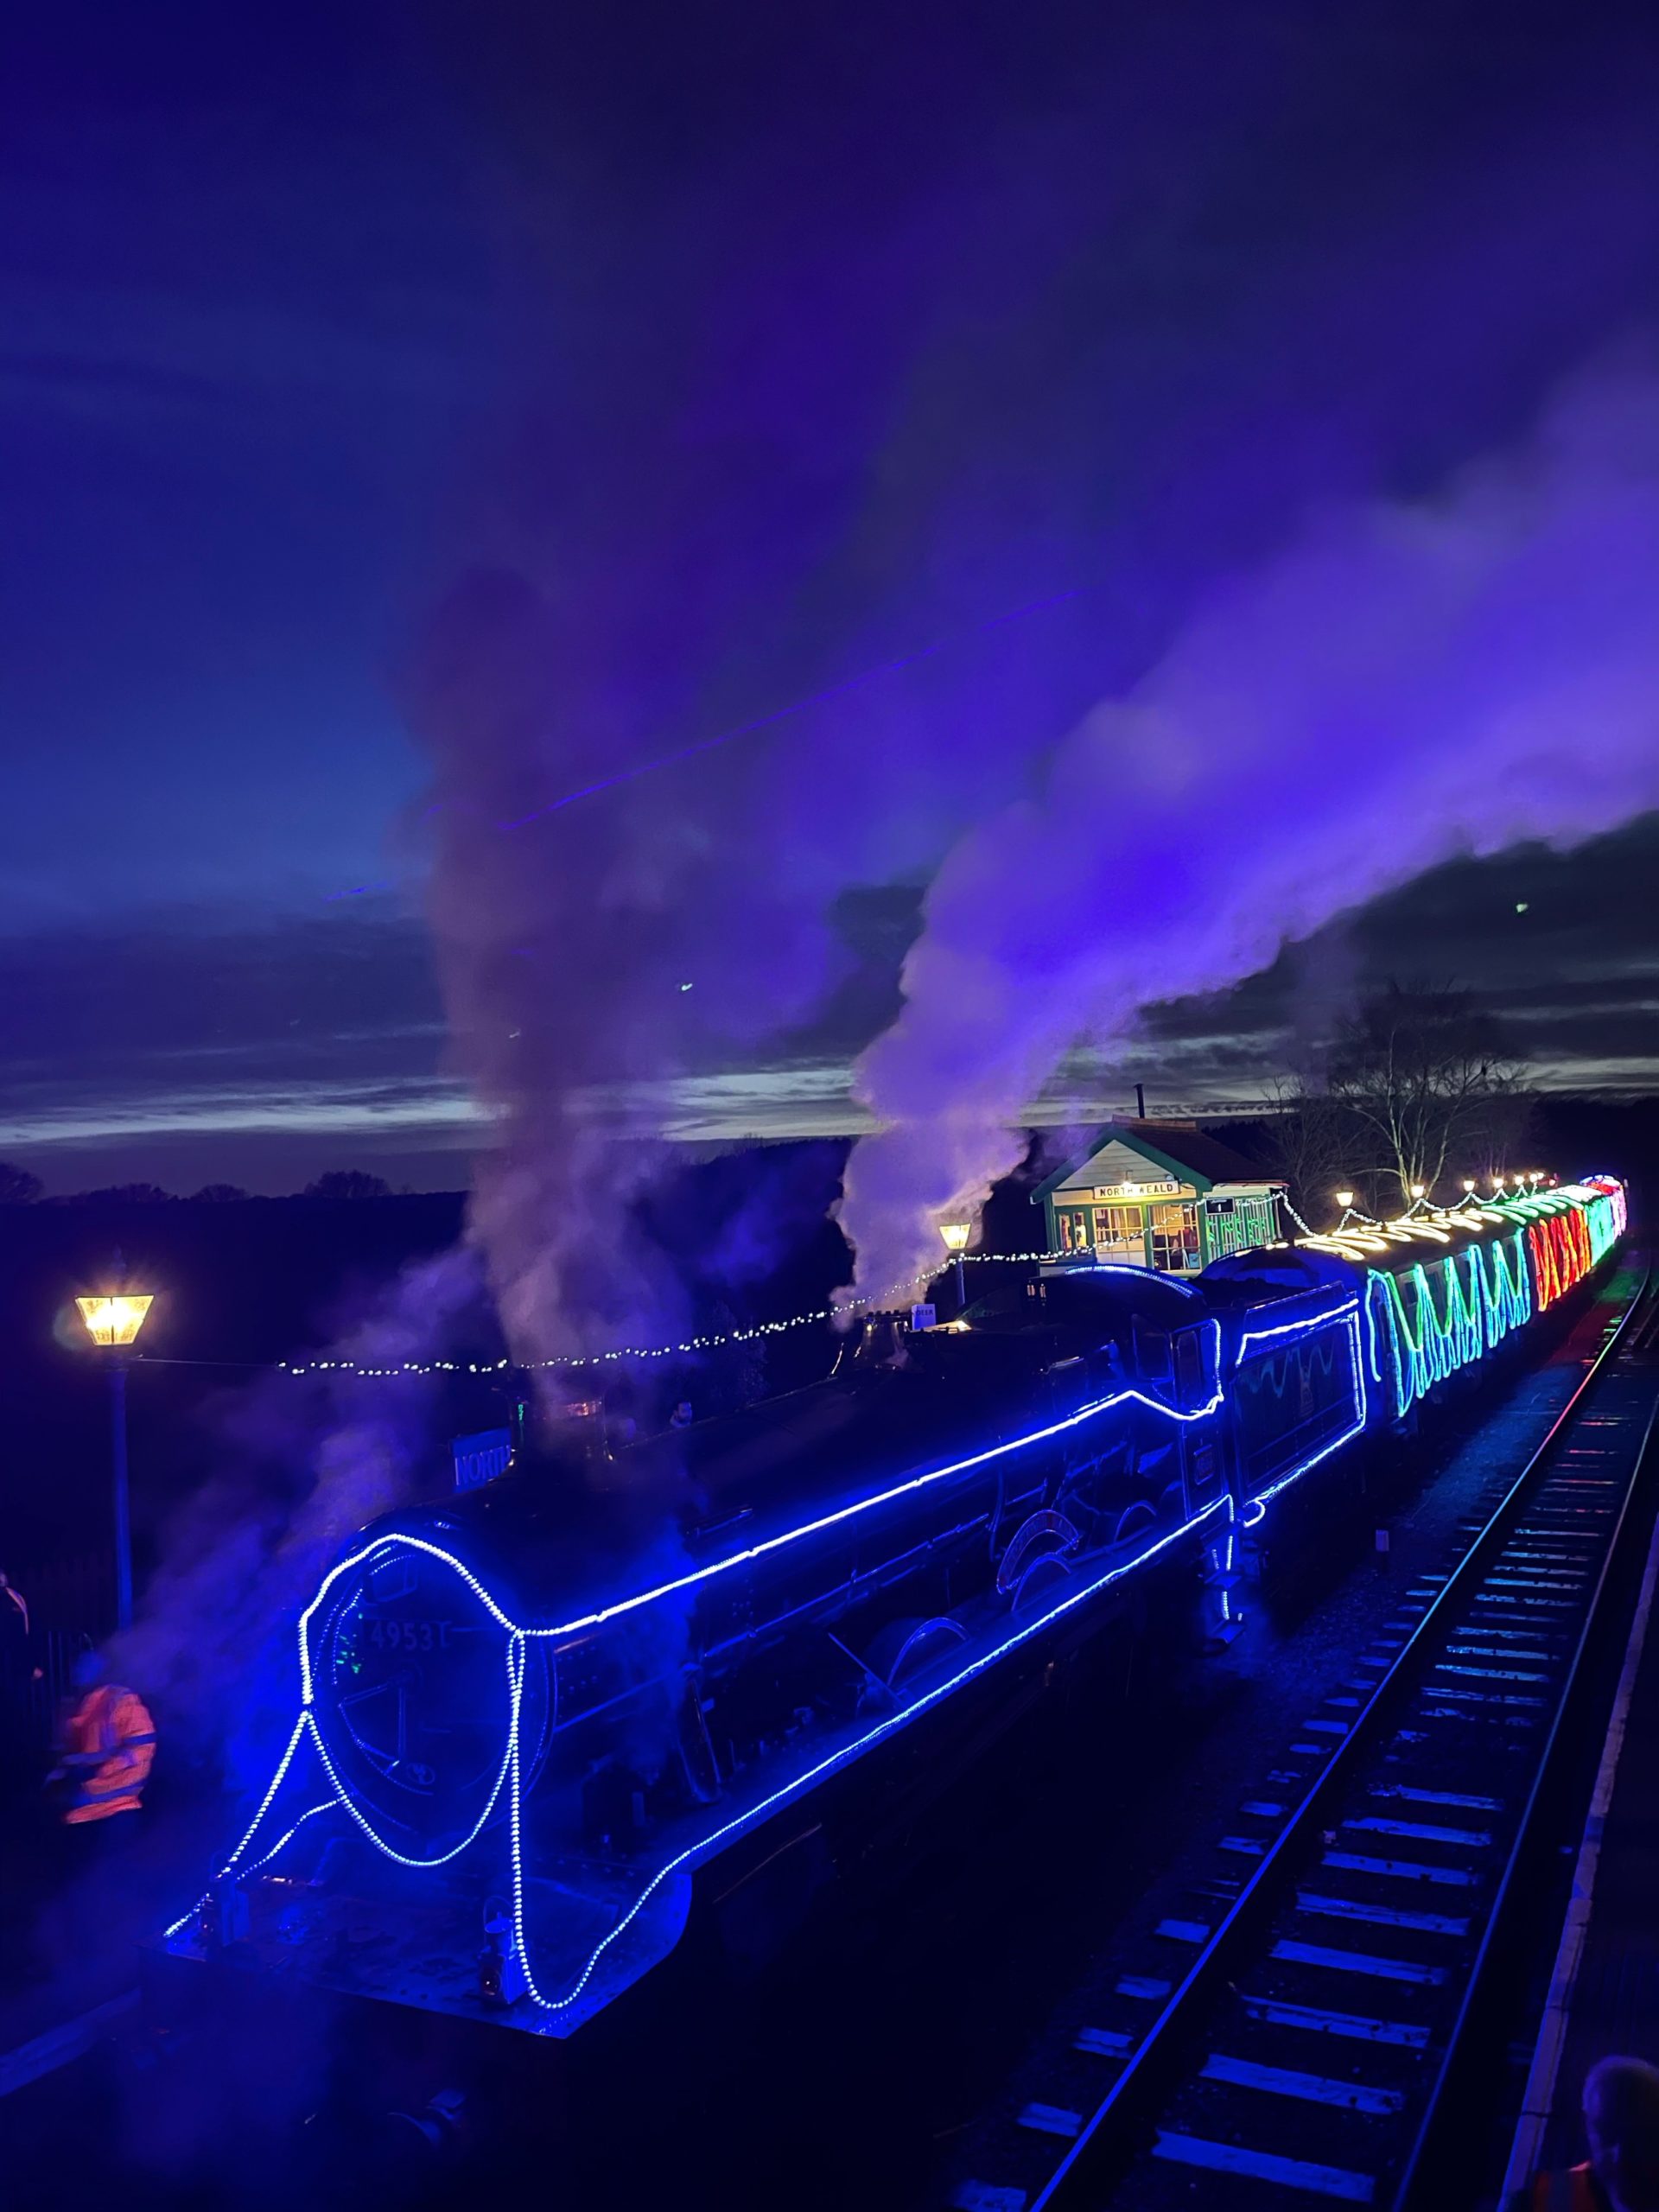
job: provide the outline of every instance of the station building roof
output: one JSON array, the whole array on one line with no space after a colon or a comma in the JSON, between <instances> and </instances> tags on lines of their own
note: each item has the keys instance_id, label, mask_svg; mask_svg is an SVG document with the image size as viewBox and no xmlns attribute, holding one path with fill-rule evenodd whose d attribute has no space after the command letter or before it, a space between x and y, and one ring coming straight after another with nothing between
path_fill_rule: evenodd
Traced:
<instances>
[{"instance_id":1,"label":"station building roof","mask_svg":"<svg viewBox=\"0 0 1659 2212\"><path fill-rule=\"evenodd\" d=\"M1214 1192L1282 1190L1285 1179L1267 1174L1254 1162L1191 1122L1129 1119L1106 1123L1089 1147L1053 1173L1032 1192L1033 1203L1039 1203L1067 1187L1130 1179L1152 1179L1145 1173L1180 1182L1204 1195ZM1084 1177L1085 1167L1096 1172Z\"/></svg>"}]
</instances>

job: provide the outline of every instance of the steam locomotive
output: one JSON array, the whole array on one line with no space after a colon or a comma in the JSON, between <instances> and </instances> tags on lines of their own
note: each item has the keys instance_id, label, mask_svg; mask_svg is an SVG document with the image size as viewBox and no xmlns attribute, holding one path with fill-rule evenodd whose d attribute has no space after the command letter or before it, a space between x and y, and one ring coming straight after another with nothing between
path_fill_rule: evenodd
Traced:
<instances>
[{"instance_id":1,"label":"steam locomotive","mask_svg":"<svg viewBox=\"0 0 1659 2212\"><path fill-rule=\"evenodd\" d=\"M1344 1228L1217 1260L1195 1282L1089 1263L1046 1269L936 1329L870 1325L827 1380L732 1415L628 1446L594 1467L524 1458L483 1486L370 1523L326 1575L298 1625L297 1712L268 1791L203 1901L162 1939L175 1958L283 1967L322 1985L565 2037L642 1977L677 1943L703 1871L762 1864L816 1830L800 1820L849 1770L927 1742L1133 1605L1194 1608L1208 1637L1224 1642L1237 1626L1236 1541L1294 1485L1318 1511L1319 1475L1375 1432L1405 1425L1459 1372L1474 1369L1599 1264L1625 1229L1623 1186L1599 1177L1575 1185Z\"/></svg>"}]
</instances>

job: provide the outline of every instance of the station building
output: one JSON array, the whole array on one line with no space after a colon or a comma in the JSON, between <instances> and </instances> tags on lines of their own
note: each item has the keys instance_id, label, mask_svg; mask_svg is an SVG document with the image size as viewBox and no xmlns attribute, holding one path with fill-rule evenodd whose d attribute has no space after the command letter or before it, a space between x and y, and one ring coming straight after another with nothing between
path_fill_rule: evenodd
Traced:
<instances>
[{"instance_id":1,"label":"station building","mask_svg":"<svg viewBox=\"0 0 1659 2212\"><path fill-rule=\"evenodd\" d=\"M1044 1209L1047 1249L1077 1261L1137 1266L1179 1275L1195 1274L1216 1257L1276 1240L1284 1234L1280 1207L1287 1183L1266 1176L1245 1157L1189 1122L1131 1120L1107 1124L1086 1152L1050 1176L1032 1195Z\"/></svg>"}]
</instances>

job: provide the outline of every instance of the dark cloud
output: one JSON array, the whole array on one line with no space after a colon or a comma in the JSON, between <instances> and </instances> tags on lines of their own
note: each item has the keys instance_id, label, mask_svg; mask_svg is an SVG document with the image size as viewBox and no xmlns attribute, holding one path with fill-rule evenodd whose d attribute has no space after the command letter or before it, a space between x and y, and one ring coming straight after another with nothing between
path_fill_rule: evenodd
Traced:
<instances>
[{"instance_id":1,"label":"dark cloud","mask_svg":"<svg viewBox=\"0 0 1659 2212\"><path fill-rule=\"evenodd\" d=\"M0 940L0 1156L28 1162L56 1190L142 1178L183 1191L222 1176L259 1189L289 1190L341 1161L363 1163L416 1187L452 1188L464 1181L479 1132L460 1083L446 1071L442 1024L424 925L380 900L333 912L234 927L199 910L148 916L113 939L89 928ZM1532 849L1439 869L1225 995L1154 1006L1121 1051L1071 1054L1033 1110L1052 1122L1127 1110L1140 1080L1154 1110L1248 1106L1296 1057L1299 1031L1315 1039L1361 989L1392 976L1441 976L1462 984L1502 1019L1535 1082L1546 1088L1649 1095L1659 1087L1659 912L1642 887L1659 877L1659 823L1651 818L1573 854ZM918 925L919 893L897 886L849 896L838 914L849 966L818 1020L741 1065L706 1059L677 1079L601 1084L588 1103L609 1122L689 1142L848 1133L866 1124L849 1092L852 1059L892 1016L900 963Z\"/></svg>"},{"instance_id":2,"label":"dark cloud","mask_svg":"<svg viewBox=\"0 0 1659 2212\"><path fill-rule=\"evenodd\" d=\"M327 895L387 876L386 827L415 801L422 772L388 695L416 607L482 550L546 597L558 646L538 802L935 644L925 664L568 817L579 856L613 840L621 864L547 935L613 990L638 986L639 1053L581 1071L602 1104L680 1134L848 1125L846 1064L891 1019L921 890L964 822L1019 795L1082 711L1146 670L1204 590L1279 547L1320 501L1429 492L1471 455L1513 439L1554 380L1651 312L1659 219L1658 53L1648 10L1447 8L1421 0L1248 0L1179 8L535 7L518 0L236 11L166 0L38 16L10 79L0 404L16 454L0 606L0 715L18 741L0 828L6 1121L60 1183L108 1147L176 1185L216 1173L270 1184L401 1146L441 1179L471 1139L416 926ZM1159 1010L1108 1067L1075 1058L1058 1079L1112 1105L1135 1073L1182 1099L1239 1095L1375 973L1448 970L1500 1001L1548 1072L1621 1084L1649 1079L1651 945L1609 870L1526 855L1438 876L1296 952L1222 1003ZM665 967L621 976L606 920L645 886ZM211 899L213 920L154 918L160 899ZM988 636L984 625L1047 594L1041 620Z\"/></svg>"},{"instance_id":3,"label":"dark cloud","mask_svg":"<svg viewBox=\"0 0 1659 2212\"><path fill-rule=\"evenodd\" d=\"M1659 873L1659 818L1650 817L1571 853L1525 845L1486 861L1461 861L1439 868L1281 957L1270 969L1220 996L1183 1000L1149 1009L1135 1040L1104 1070L1087 1053L1069 1063L1069 1081L1139 1077L1167 1104L1196 1104L1258 1096L1261 1080L1291 1065L1301 1044L1315 1044L1360 992L1391 979L1423 978L1461 986L1497 1016L1531 1080L1542 1088L1649 1094L1659 1086L1659 911L1642 890Z\"/></svg>"},{"instance_id":4,"label":"dark cloud","mask_svg":"<svg viewBox=\"0 0 1659 2212\"><path fill-rule=\"evenodd\" d=\"M393 1143L420 1152L462 1130L457 1092L439 1071L442 1035L423 929L394 912L356 908L350 914L252 920L193 910L131 916L118 934L91 925L0 938L0 1151L34 1161L52 1185L117 1179L121 1166L162 1160L188 1184L210 1179L196 1158L218 1162L211 1172L278 1189L317 1161Z\"/></svg>"}]
</instances>

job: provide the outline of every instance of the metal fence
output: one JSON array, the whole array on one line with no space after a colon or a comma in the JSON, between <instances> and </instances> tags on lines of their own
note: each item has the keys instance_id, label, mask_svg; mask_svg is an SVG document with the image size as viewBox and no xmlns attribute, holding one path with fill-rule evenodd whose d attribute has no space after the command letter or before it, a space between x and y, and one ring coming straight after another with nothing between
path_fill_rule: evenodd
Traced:
<instances>
[{"instance_id":1,"label":"metal fence","mask_svg":"<svg viewBox=\"0 0 1659 2212\"><path fill-rule=\"evenodd\" d=\"M109 1561L94 1553L40 1564L27 1573L14 1572L12 1581L27 1605L27 1630L22 1612L5 1599L0 1621L0 1746L14 1756L41 1756L51 1742L56 1713L69 1693L74 1659L96 1642L111 1613Z\"/></svg>"},{"instance_id":2,"label":"metal fence","mask_svg":"<svg viewBox=\"0 0 1659 2212\"><path fill-rule=\"evenodd\" d=\"M20 1641L0 1657L0 1737L16 1751L30 1754L43 1753L52 1739L55 1715L69 1694L73 1662L79 1653L89 1648L92 1640L84 1633L63 1630L50 1630L30 1636L26 1651Z\"/></svg>"}]
</instances>

